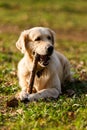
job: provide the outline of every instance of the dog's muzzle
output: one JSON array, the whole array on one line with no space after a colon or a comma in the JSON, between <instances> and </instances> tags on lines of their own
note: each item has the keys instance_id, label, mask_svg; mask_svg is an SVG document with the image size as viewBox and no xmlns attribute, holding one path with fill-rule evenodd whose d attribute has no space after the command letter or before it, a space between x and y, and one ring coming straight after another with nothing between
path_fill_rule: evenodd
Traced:
<instances>
[{"instance_id":1,"label":"dog's muzzle","mask_svg":"<svg viewBox=\"0 0 87 130\"><path fill-rule=\"evenodd\" d=\"M50 56L52 55L54 47L53 49L53 46L48 46L47 48L46 55L40 55L40 57L39 61L41 65L45 67L46 66L49 64Z\"/></svg>"}]
</instances>

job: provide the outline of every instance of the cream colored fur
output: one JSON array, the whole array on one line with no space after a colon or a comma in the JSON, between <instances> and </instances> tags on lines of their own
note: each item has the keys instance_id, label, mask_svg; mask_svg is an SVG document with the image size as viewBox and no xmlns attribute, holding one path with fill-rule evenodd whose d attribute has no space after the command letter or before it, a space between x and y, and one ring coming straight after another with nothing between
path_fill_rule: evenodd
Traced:
<instances>
[{"instance_id":1,"label":"cream colored fur","mask_svg":"<svg viewBox=\"0 0 87 130\"><path fill-rule=\"evenodd\" d=\"M27 30L23 31L20 36L16 44L17 48L23 53L24 53L24 57L21 60L18 65L18 73L19 83L21 87L21 91L18 98L20 98L20 100L25 100L26 98L30 101L37 100L41 98L57 98L61 92L61 84L63 84L65 80L70 80L71 78L70 71L70 67L69 62L66 57L62 54L54 50L51 56L50 57L49 64L46 66L41 65L43 64L38 63L37 71L38 70L44 69L43 70L42 74L39 78L37 75L35 76L34 87L36 89L36 93L30 94L27 91L29 81L29 77L32 70L34 54L32 53L36 52L41 55L46 55L46 50L47 46L51 46L50 45L54 47L55 38L54 37L55 33L50 29L42 27L34 27L34 28ZM39 40L37 39L39 36ZM51 38L48 37L50 36Z\"/></svg>"}]
</instances>

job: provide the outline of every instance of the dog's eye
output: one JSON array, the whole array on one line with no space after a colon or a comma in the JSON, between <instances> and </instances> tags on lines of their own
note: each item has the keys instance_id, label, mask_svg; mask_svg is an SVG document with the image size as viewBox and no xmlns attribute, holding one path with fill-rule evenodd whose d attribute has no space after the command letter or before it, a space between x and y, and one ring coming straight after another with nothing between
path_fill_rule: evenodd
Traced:
<instances>
[{"instance_id":1,"label":"dog's eye","mask_svg":"<svg viewBox=\"0 0 87 130\"><path fill-rule=\"evenodd\" d=\"M51 40L51 36L47 36L47 39L50 40Z\"/></svg>"},{"instance_id":2,"label":"dog's eye","mask_svg":"<svg viewBox=\"0 0 87 130\"><path fill-rule=\"evenodd\" d=\"M41 39L42 38L38 37L34 40L36 41L40 41Z\"/></svg>"}]
</instances>

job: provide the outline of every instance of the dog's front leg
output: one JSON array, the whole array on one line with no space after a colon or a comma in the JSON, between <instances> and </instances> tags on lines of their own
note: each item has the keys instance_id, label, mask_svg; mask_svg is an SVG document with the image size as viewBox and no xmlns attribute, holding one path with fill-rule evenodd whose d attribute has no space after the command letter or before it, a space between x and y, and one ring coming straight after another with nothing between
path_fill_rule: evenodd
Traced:
<instances>
[{"instance_id":1,"label":"dog's front leg","mask_svg":"<svg viewBox=\"0 0 87 130\"><path fill-rule=\"evenodd\" d=\"M19 77L19 84L21 88L21 92L18 93L16 97L21 100L26 100L27 99L29 94L28 91L29 86L27 81L26 80L27 78L25 77L28 77L21 74Z\"/></svg>"},{"instance_id":2,"label":"dog's front leg","mask_svg":"<svg viewBox=\"0 0 87 130\"><path fill-rule=\"evenodd\" d=\"M31 101L38 100L38 99L51 98L57 98L59 96L60 92L60 90L59 92L57 88L47 88L49 89L44 89L39 91L39 92L32 94L28 95L28 100Z\"/></svg>"}]
</instances>

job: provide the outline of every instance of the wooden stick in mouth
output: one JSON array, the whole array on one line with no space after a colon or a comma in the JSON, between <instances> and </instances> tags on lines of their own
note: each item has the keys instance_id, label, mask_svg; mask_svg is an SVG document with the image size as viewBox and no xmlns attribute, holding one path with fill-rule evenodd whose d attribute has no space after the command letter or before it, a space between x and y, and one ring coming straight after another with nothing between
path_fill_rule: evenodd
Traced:
<instances>
[{"instance_id":1,"label":"wooden stick in mouth","mask_svg":"<svg viewBox=\"0 0 87 130\"><path fill-rule=\"evenodd\" d=\"M33 66L30 76L29 86L28 91L31 95L33 87L35 77L36 69L37 71L37 66L39 59L40 55L36 53L35 52L35 56L33 62Z\"/></svg>"}]
</instances>

